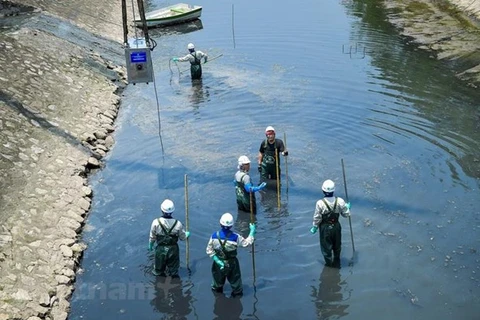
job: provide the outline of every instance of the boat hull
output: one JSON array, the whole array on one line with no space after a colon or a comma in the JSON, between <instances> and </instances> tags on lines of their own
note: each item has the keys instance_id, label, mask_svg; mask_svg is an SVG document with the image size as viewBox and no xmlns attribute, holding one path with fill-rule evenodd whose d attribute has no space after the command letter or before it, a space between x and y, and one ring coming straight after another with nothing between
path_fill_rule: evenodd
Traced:
<instances>
[{"instance_id":1,"label":"boat hull","mask_svg":"<svg viewBox=\"0 0 480 320\"><path fill-rule=\"evenodd\" d=\"M158 27L182 23L198 19L200 18L202 10L202 6L197 6L182 3L175 5L164 8L150 12L145 14L146 18L146 26L150 28L151 27ZM136 19L134 22L135 26L141 27L144 25L140 19Z\"/></svg>"}]
</instances>

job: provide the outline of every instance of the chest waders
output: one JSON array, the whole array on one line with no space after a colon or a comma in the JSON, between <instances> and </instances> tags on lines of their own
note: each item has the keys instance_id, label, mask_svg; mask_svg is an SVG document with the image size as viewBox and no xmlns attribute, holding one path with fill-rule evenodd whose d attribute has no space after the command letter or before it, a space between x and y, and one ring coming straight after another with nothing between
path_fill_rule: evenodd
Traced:
<instances>
[{"instance_id":1,"label":"chest waders","mask_svg":"<svg viewBox=\"0 0 480 320\"><path fill-rule=\"evenodd\" d=\"M163 235L158 235L156 240L157 246L155 250L155 256L154 273L158 275L167 275L166 270L171 277L178 276L178 272L180 264L179 258L178 235L172 235L171 233L177 224L178 220L175 221L171 228L168 231L162 223L160 219L158 219L159 225L163 231Z\"/></svg>"},{"instance_id":2,"label":"chest waders","mask_svg":"<svg viewBox=\"0 0 480 320\"><path fill-rule=\"evenodd\" d=\"M202 73L201 60L197 58L196 54L192 53L190 54L194 57L194 61L192 63L191 61L191 66L190 70L191 72L191 76L192 80L201 79L202 75Z\"/></svg>"},{"instance_id":3,"label":"chest waders","mask_svg":"<svg viewBox=\"0 0 480 320\"><path fill-rule=\"evenodd\" d=\"M216 250L216 255L224 262L225 266L222 270L217 264L213 261L211 270L213 279L212 286L212 290L216 292L223 292L223 287L227 279L232 288L232 296L238 296L243 294L243 288L240 269L239 262L237 258L237 250L227 251L225 246L231 233L226 234L223 242L220 236L220 232L217 232L217 238L220 243L221 247L219 250Z\"/></svg>"},{"instance_id":4,"label":"chest waders","mask_svg":"<svg viewBox=\"0 0 480 320\"><path fill-rule=\"evenodd\" d=\"M320 233L319 231L320 239L320 244L322 253L324 257L326 266L335 267L340 267L341 238L341 226L339 222L338 223L339 213L335 211L337 211L337 198L335 198L334 205L332 209L324 198L322 201L328 210L328 213L322 216L322 221L320 224Z\"/></svg>"},{"instance_id":5,"label":"chest waders","mask_svg":"<svg viewBox=\"0 0 480 320\"><path fill-rule=\"evenodd\" d=\"M245 172L240 179L240 181L236 181L236 195L237 205L238 209L250 213L250 194L245 189L245 185L242 179L246 176ZM256 214L256 206L255 193L253 193L252 196L252 205L254 214Z\"/></svg>"},{"instance_id":6,"label":"chest waders","mask_svg":"<svg viewBox=\"0 0 480 320\"><path fill-rule=\"evenodd\" d=\"M264 144L264 149L265 149L263 157L261 166L262 168L261 175L263 179L276 179L277 177L276 166L276 157L275 152L278 152L278 149L276 147L276 138L272 146L268 143L268 139L265 139ZM280 174L280 166L279 169L279 176Z\"/></svg>"}]
</instances>

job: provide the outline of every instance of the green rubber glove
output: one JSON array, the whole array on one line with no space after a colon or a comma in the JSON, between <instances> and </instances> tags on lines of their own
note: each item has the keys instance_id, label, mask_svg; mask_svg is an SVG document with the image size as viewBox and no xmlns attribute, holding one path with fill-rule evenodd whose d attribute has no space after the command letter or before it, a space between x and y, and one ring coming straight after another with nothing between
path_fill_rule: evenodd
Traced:
<instances>
[{"instance_id":1,"label":"green rubber glove","mask_svg":"<svg viewBox=\"0 0 480 320\"><path fill-rule=\"evenodd\" d=\"M348 202L344 205L350 210L351 206L351 204L352 203Z\"/></svg>"},{"instance_id":2,"label":"green rubber glove","mask_svg":"<svg viewBox=\"0 0 480 320\"><path fill-rule=\"evenodd\" d=\"M153 250L154 242L149 242L148 249L150 251L152 251Z\"/></svg>"},{"instance_id":3,"label":"green rubber glove","mask_svg":"<svg viewBox=\"0 0 480 320\"><path fill-rule=\"evenodd\" d=\"M221 261L215 254L212 258L215 262L220 268L221 270L224 269L225 265L223 261Z\"/></svg>"},{"instance_id":4,"label":"green rubber glove","mask_svg":"<svg viewBox=\"0 0 480 320\"><path fill-rule=\"evenodd\" d=\"M175 62L178 62L178 58L175 57L171 59Z\"/></svg>"},{"instance_id":5,"label":"green rubber glove","mask_svg":"<svg viewBox=\"0 0 480 320\"><path fill-rule=\"evenodd\" d=\"M249 236L254 237L255 237L256 231L256 225L254 223L250 223L249 226L250 231Z\"/></svg>"},{"instance_id":6,"label":"green rubber glove","mask_svg":"<svg viewBox=\"0 0 480 320\"><path fill-rule=\"evenodd\" d=\"M188 231L185 232L186 238L189 238L190 234L190 232Z\"/></svg>"},{"instance_id":7,"label":"green rubber glove","mask_svg":"<svg viewBox=\"0 0 480 320\"><path fill-rule=\"evenodd\" d=\"M318 228L317 226L313 226L310 230L311 233L314 234L317 232Z\"/></svg>"}]
</instances>

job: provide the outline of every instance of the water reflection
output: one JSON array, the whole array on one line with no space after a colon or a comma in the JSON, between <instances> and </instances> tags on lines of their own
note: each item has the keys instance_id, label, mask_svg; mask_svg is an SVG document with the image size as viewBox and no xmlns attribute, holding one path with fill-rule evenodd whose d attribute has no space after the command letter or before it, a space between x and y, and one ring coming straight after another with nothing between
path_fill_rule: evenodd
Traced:
<instances>
[{"instance_id":1,"label":"water reflection","mask_svg":"<svg viewBox=\"0 0 480 320\"><path fill-rule=\"evenodd\" d=\"M244 236L248 235L250 231L249 226L250 222L255 223L256 223L256 215L253 215L253 221L251 221L251 214L240 210L238 210L237 219L235 220L234 227L236 231L240 234Z\"/></svg>"},{"instance_id":2,"label":"water reflection","mask_svg":"<svg viewBox=\"0 0 480 320\"><path fill-rule=\"evenodd\" d=\"M198 111L199 106L203 103L209 100L210 92L209 94L208 86L204 87L202 79L194 79L196 80L192 80L192 90L190 96L189 96L191 104L196 112L197 111Z\"/></svg>"},{"instance_id":3,"label":"water reflection","mask_svg":"<svg viewBox=\"0 0 480 320\"><path fill-rule=\"evenodd\" d=\"M343 303L342 286L345 282L341 282L340 272L339 269L334 268L324 267L320 275L318 289L312 286L312 295L316 307L317 319L338 319L344 316L348 315L347 309L348 305Z\"/></svg>"},{"instance_id":4,"label":"water reflection","mask_svg":"<svg viewBox=\"0 0 480 320\"><path fill-rule=\"evenodd\" d=\"M215 294L214 314L215 314L214 320L231 320L240 319L243 309L241 298L238 297L234 298L229 298L222 294Z\"/></svg>"},{"instance_id":5,"label":"water reflection","mask_svg":"<svg viewBox=\"0 0 480 320\"><path fill-rule=\"evenodd\" d=\"M156 277L154 285L155 291L155 295L150 303L156 311L166 315L160 319L187 319L187 315L192 311L190 306L191 298L191 292L189 288L184 294L183 292L183 285L181 279L169 277Z\"/></svg>"}]
</instances>

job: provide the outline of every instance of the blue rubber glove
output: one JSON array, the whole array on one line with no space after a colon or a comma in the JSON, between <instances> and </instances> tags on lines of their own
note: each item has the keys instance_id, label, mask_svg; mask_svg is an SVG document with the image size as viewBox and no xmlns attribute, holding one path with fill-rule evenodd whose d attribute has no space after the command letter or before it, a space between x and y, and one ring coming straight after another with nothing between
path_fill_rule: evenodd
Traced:
<instances>
[{"instance_id":1,"label":"blue rubber glove","mask_svg":"<svg viewBox=\"0 0 480 320\"><path fill-rule=\"evenodd\" d=\"M252 186L252 184L250 183L245 185L245 187L246 191L251 192L257 192L264 189L266 186L266 182L264 182L258 186Z\"/></svg>"},{"instance_id":2,"label":"blue rubber glove","mask_svg":"<svg viewBox=\"0 0 480 320\"><path fill-rule=\"evenodd\" d=\"M190 234L190 232L188 231L185 232L186 238L189 238Z\"/></svg>"},{"instance_id":3,"label":"blue rubber glove","mask_svg":"<svg viewBox=\"0 0 480 320\"><path fill-rule=\"evenodd\" d=\"M175 62L178 62L178 58L175 57L171 59Z\"/></svg>"},{"instance_id":4,"label":"blue rubber glove","mask_svg":"<svg viewBox=\"0 0 480 320\"><path fill-rule=\"evenodd\" d=\"M148 249L150 251L152 251L153 250L154 242L149 242Z\"/></svg>"},{"instance_id":5,"label":"blue rubber glove","mask_svg":"<svg viewBox=\"0 0 480 320\"><path fill-rule=\"evenodd\" d=\"M352 203L348 202L344 205L350 210L351 206L351 204Z\"/></svg>"},{"instance_id":6,"label":"blue rubber glove","mask_svg":"<svg viewBox=\"0 0 480 320\"><path fill-rule=\"evenodd\" d=\"M256 225L254 223L250 223L249 226L250 231L249 236L254 237L255 237L256 231Z\"/></svg>"},{"instance_id":7,"label":"blue rubber glove","mask_svg":"<svg viewBox=\"0 0 480 320\"><path fill-rule=\"evenodd\" d=\"M224 269L225 265L223 261L221 261L215 254L212 258L215 262L220 268L221 270Z\"/></svg>"},{"instance_id":8,"label":"blue rubber glove","mask_svg":"<svg viewBox=\"0 0 480 320\"><path fill-rule=\"evenodd\" d=\"M314 234L317 232L318 228L317 226L313 226L310 230L311 233Z\"/></svg>"}]
</instances>

